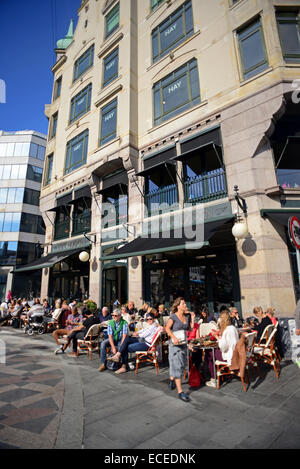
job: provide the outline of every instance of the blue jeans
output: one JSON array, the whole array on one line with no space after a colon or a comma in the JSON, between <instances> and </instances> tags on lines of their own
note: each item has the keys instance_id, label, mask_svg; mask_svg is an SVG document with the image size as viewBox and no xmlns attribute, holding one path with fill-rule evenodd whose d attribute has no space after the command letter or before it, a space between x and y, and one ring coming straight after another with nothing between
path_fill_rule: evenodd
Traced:
<instances>
[{"instance_id":1,"label":"blue jeans","mask_svg":"<svg viewBox=\"0 0 300 469\"><path fill-rule=\"evenodd\" d=\"M118 350L121 354L121 361L122 365L127 364L128 360L127 342L126 338L123 343L124 344L121 344L121 340L117 342L113 341ZM105 364L106 360L106 348L110 346L109 339L106 339L101 342L100 353L100 362L101 364Z\"/></svg>"},{"instance_id":2,"label":"blue jeans","mask_svg":"<svg viewBox=\"0 0 300 469\"><path fill-rule=\"evenodd\" d=\"M127 349L129 353L133 353L137 351L146 351L150 348L149 347L145 342L141 342L136 338L132 338L132 336L129 340L130 342Z\"/></svg>"}]
</instances>

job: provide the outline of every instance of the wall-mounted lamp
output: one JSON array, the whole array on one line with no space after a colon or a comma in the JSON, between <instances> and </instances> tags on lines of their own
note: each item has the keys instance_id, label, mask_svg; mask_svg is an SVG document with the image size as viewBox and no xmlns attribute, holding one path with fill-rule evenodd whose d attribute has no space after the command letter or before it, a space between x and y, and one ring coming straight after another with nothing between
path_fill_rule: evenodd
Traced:
<instances>
[{"instance_id":1,"label":"wall-mounted lamp","mask_svg":"<svg viewBox=\"0 0 300 469\"><path fill-rule=\"evenodd\" d=\"M239 195L239 189L237 185L235 185L234 188L234 193L235 199L237 203L237 212L235 222L232 231L233 236L237 239L241 239L245 238L248 233L247 216L247 207L245 199L244 199L240 196ZM243 213L244 217L239 213L239 209L241 209Z\"/></svg>"},{"instance_id":2,"label":"wall-mounted lamp","mask_svg":"<svg viewBox=\"0 0 300 469\"><path fill-rule=\"evenodd\" d=\"M86 251L81 251L79 255L79 257L80 261L85 262L87 262L89 260L90 256L88 252Z\"/></svg>"}]
</instances>

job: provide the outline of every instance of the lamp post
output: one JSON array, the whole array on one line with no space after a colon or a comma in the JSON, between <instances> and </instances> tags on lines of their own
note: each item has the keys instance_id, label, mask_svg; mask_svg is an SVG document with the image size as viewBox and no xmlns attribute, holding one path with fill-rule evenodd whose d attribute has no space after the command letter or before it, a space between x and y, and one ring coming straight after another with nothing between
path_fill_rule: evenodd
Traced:
<instances>
[{"instance_id":1,"label":"lamp post","mask_svg":"<svg viewBox=\"0 0 300 469\"><path fill-rule=\"evenodd\" d=\"M241 239L245 238L248 233L248 229L246 217L247 217L247 207L245 199L244 199L240 196L239 195L239 189L237 185L235 185L234 188L234 193L235 199L237 203L237 210L235 222L232 231L233 236L237 239ZM240 214L239 209L241 209L243 213L244 217Z\"/></svg>"}]
</instances>

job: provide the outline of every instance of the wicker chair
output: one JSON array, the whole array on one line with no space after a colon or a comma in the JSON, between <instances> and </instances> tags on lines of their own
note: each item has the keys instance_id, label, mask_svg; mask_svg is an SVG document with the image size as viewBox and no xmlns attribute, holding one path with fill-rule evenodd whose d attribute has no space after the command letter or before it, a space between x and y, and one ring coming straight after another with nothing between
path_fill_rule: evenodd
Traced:
<instances>
[{"instance_id":1,"label":"wicker chair","mask_svg":"<svg viewBox=\"0 0 300 469\"><path fill-rule=\"evenodd\" d=\"M89 357L91 361L92 355L92 351L97 350L100 358L100 345L99 347L100 340L100 336L102 329L102 324L95 324L91 326L83 339L78 339L77 344L77 356L79 355L79 351L82 350L87 352L89 356Z\"/></svg>"},{"instance_id":2,"label":"wicker chair","mask_svg":"<svg viewBox=\"0 0 300 469\"><path fill-rule=\"evenodd\" d=\"M156 373L157 376L159 370L158 359L158 347L160 342L161 334L163 330L163 328L162 327L158 327L158 329L152 340L151 345L147 351L136 351L136 365L135 374L137 374L139 365L141 363L149 362L155 365Z\"/></svg>"},{"instance_id":3,"label":"wicker chair","mask_svg":"<svg viewBox=\"0 0 300 469\"><path fill-rule=\"evenodd\" d=\"M278 323L275 325L268 325L265 329L258 343L255 345L253 353L254 359L257 364L261 362L265 363L272 366L275 372L276 378L279 379L280 369L280 357L277 350L275 342L275 338L276 336ZM262 343L265 339L266 343Z\"/></svg>"}]
</instances>

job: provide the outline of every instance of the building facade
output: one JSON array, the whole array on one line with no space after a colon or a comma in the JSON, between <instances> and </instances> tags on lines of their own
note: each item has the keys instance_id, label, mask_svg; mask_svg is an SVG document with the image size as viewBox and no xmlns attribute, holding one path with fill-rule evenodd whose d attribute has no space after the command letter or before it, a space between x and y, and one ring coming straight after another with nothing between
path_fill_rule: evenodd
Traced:
<instances>
[{"instance_id":1,"label":"building facade","mask_svg":"<svg viewBox=\"0 0 300 469\"><path fill-rule=\"evenodd\" d=\"M30 266L42 268L42 296L89 296L99 304L111 306L116 299L123 303L132 299L138 306L144 301L171 304L176 296L183 295L193 308L206 303L212 312L218 305L234 303L245 316L251 314L254 306L274 306L280 316L291 315L295 306L295 290L299 282L295 248L290 241L287 229L289 217L300 212L299 128L299 84L300 56L299 21L300 2L295 0L199 0L83 0L78 12L78 22L74 33L72 22L67 37L57 42L52 102L45 107L49 128L40 207L46 227L46 237L43 264ZM246 204L248 234L242 239L235 239L232 230L237 210L234 188L237 184Z\"/></svg>"},{"instance_id":2,"label":"building facade","mask_svg":"<svg viewBox=\"0 0 300 469\"><path fill-rule=\"evenodd\" d=\"M45 231L44 223L39 208L39 202L46 143L46 136L34 131L22 131L10 132L0 131L0 259L0 298L5 299L10 289L14 296L20 296L39 295L41 283L41 271L34 271L30 277L26 274L17 273L17 268L32 262L41 255Z\"/></svg>"}]
</instances>

